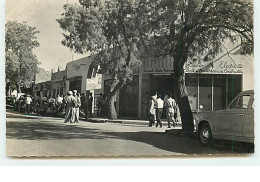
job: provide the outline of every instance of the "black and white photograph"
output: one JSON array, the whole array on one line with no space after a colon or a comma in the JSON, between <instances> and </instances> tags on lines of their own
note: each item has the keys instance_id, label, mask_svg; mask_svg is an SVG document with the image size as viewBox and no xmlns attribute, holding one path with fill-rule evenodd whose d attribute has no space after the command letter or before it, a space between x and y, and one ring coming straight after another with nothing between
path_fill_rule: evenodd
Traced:
<instances>
[{"instance_id":1,"label":"black and white photograph","mask_svg":"<svg viewBox=\"0 0 260 182\"><path fill-rule=\"evenodd\" d=\"M5 82L6 132L6 157L70 157L107 158L153 158L224 157L241 156L250 157L254 155L255 148L254 95L254 0L5 0Z\"/></svg>"}]
</instances>

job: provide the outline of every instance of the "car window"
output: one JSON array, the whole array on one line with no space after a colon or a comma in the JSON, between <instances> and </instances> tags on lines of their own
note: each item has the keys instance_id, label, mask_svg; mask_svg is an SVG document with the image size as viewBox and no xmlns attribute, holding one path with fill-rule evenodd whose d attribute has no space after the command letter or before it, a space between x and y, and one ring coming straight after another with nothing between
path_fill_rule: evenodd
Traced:
<instances>
[{"instance_id":1,"label":"car window","mask_svg":"<svg viewBox=\"0 0 260 182\"><path fill-rule=\"evenodd\" d=\"M240 96L235 99L232 103L229 108L232 109L247 109L248 107L249 102L250 98L250 95L242 95L244 96Z\"/></svg>"}]
</instances>

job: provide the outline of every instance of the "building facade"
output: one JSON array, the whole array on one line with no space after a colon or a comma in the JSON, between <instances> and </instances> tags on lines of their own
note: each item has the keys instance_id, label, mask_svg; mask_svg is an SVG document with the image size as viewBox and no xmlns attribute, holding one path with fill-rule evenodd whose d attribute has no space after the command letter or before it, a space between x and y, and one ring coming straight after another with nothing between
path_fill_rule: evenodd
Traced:
<instances>
[{"instance_id":1,"label":"building facade","mask_svg":"<svg viewBox=\"0 0 260 182\"><path fill-rule=\"evenodd\" d=\"M92 91L94 97L95 93L100 93L101 85L101 79L103 77L99 74L97 72L98 67L92 64L93 57L90 56L67 63L65 70L59 70L59 67L57 72L52 72L51 77L49 81L42 82L35 84L33 90L34 94L39 96L56 97L59 95L66 95L68 91L76 90L80 93L85 95ZM94 109L94 103L93 105L93 111Z\"/></svg>"},{"instance_id":2,"label":"building facade","mask_svg":"<svg viewBox=\"0 0 260 182\"><path fill-rule=\"evenodd\" d=\"M59 95L62 96L62 95L66 95L67 92L66 87L67 72L66 69L61 71L58 68L58 71L54 73L52 71L51 78L51 95L54 99L55 98Z\"/></svg>"},{"instance_id":3,"label":"building facade","mask_svg":"<svg viewBox=\"0 0 260 182\"><path fill-rule=\"evenodd\" d=\"M227 45L227 51L221 53L212 61L195 61L191 64L187 63L184 68L185 72L185 83L190 104L193 111L198 111L201 104L205 110L212 111L226 108L232 99L241 91L254 89L254 69L253 56L241 55L239 46ZM141 68L135 75L132 83L123 87L118 94L117 97L116 107L120 117L138 118L140 119L145 116L142 98L144 98L146 92L156 92L164 97L165 92L173 92L175 88L173 78L173 59L169 57L161 59L148 59L143 62ZM104 93L106 90L106 83L110 78L109 74L103 76L102 86Z\"/></svg>"}]
</instances>

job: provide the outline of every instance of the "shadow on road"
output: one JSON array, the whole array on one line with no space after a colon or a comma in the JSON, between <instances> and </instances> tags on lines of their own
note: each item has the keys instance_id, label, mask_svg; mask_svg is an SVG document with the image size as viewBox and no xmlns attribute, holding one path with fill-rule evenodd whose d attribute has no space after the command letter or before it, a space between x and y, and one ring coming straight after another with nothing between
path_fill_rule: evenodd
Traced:
<instances>
[{"instance_id":1,"label":"shadow on road","mask_svg":"<svg viewBox=\"0 0 260 182\"><path fill-rule=\"evenodd\" d=\"M7 139L19 139L36 140L69 139L95 139L114 138L116 137L104 135L100 130L89 128L85 128L70 124L66 125L57 124L51 123L52 124L38 122L34 123L30 122L7 122L6 125L6 135Z\"/></svg>"},{"instance_id":2,"label":"shadow on road","mask_svg":"<svg viewBox=\"0 0 260 182\"><path fill-rule=\"evenodd\" d=\"M153 146L160 149L177 153L181 153L191 155L196 155L196 154L200 155L215 154L219 155L228 154L246 154L251 152L249 151L245 147L238 143L232 143L232 147L229 142L217 142L215 146L209 147L204 147L199 144L199 142L193 139L182 137L178 137L159 132L147 132L143 131L141 132L106 132L106 135L107 134L118 137L122 139L135 141L145 143Z\"/></svg>"},{"instance_id":3,"label":"shadow on road","mask_svg":"<svg viewBox=\"0 0 260 182\"><path fill-rule=\"evenodd\" d=\"M163 150L172 152L176 153L189 154L197 154L201 155L214 154L245 154L249 152L246 148L238 144L234 143L230 144L230 142L222 144L218 142L213 147L209 148L201 146L198 141L193 139L182 137L178 137L167 134L160 132L150 132L146 131L130 132L110 132L98 129L89 128L71 124L65 125L60 123L28 122L19 122L13 121L6 123L6 135L7 139L17 139L36 140L40 140L79 139L106 139L108 138L134 141L144 143Z\"/></svg>"}]
</instances>

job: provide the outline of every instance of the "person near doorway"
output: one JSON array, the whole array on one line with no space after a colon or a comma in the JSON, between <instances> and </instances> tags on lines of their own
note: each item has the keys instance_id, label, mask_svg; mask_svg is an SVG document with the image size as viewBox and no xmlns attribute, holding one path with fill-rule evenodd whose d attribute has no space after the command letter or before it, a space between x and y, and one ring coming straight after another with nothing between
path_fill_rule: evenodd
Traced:
<instances>
[{"instance_id":1,"label":"person near doorway","mask_svg":"<svg viewBox=\"0 0 260 182\"><path fill-rule=\"evenodd\" d=\"M86 98L84 93L82 93L80 98L81 100L81 104L80 111L84 112L85 114L86 102Z\"/></svg>"},{"instance_id":2,"label":"person near doorway","mask_svg":"<svg viewBox=\"0 0 260 182\"><path fill-rule=\"evenodd\" d=\"M156 119L157 122L156 125L157 128L159 124L161 129L162 126L161 117L163 109L164 103L165 102L161 99L161 95L159 95L157 96L156 105Z\"/></svg>"},{"instance_id":3,"label":"person near doorway","mask_svg":"<svg viewBox=\"0 0 260 182\"><path fill-rule=\"evenodd\" d=\"M93 98L92 93L89 93L88 104L88 116L91 117L92 117L92 110L93 102Z\"/></svg>"},{"instance_id":4,"label":"person near doorway","mask_svg":"<svg viewBox=\"0 0 260 182\"><path fill-rule=\"evenodd\" d=\"M69 90L68 95L65 99L66 99L65 103L66 101L66 108L65 123L69 122L72 123L75 121L75 111L74 106L75 108L76 101L75 97L73 95L72 91L70 91Z\"/></svg>"},{"instance_id":5,"label":"person near doorway","mask_svg":"<svg viewBox=\"0 0 260 182\"><path fill-rule=\"evenodd\" d=\"M97 99L97 116L100 116L101 115L102 103L103 95L104 94L100 93L98 98Z\"/></svg>"},{"instance_id":6,"label":"person near doorway","mask_svg":"<svg viewBox=\"0 0 260 182\"><path fill-rule=\"evenodd\" d=\"M165 116L166 116L167 105L167 100L169 97L169 93L170 92L166 91L164 97L163 102L164 100L164 105L162 115ZM167 118L168 117L166 117L166 118Z\"/></svg>"},{"instance_id":7,"label":"person near doorway","mask_svg":"<svg viewBox=\"0 0 260 182\"><path fill-rule=\"evenodd\" d=\"M166 107L167 105L166 115L168 124L168 128L171 128L171 122L173 123L173 127L175 127L176 123L175 122L174 115L176 108L176 101L172 98L172 94L170 93L169 92L169 97L166 101L167 103Z\"/></svg>"},{"instance_id":8,"label":"person near doorway","mask_svg":"<svg viewBox=\"0 0 260 182\"><path fill-rule=\"evenodd\" d=\"M157 95L158 94L154 93L152 94L151 94L148 105L148 115L149 125L147 126L152 127L154 125L155 121L155 111L156 113L155 107L155 103Z\"/></svg>"}]
</instances>

